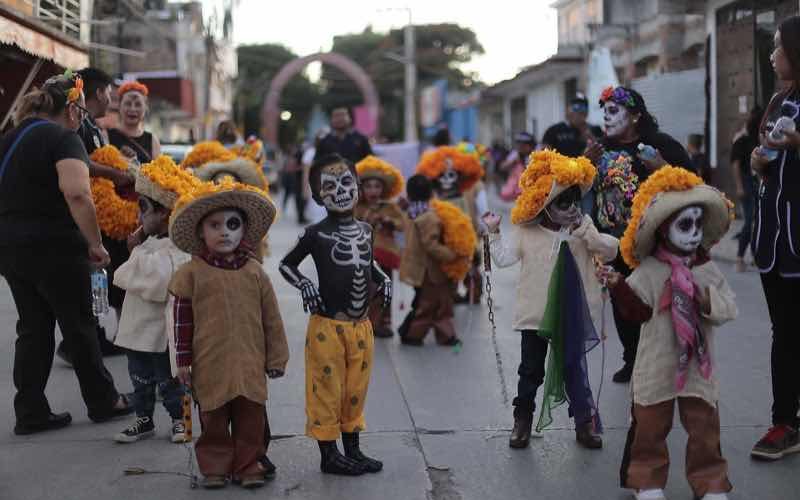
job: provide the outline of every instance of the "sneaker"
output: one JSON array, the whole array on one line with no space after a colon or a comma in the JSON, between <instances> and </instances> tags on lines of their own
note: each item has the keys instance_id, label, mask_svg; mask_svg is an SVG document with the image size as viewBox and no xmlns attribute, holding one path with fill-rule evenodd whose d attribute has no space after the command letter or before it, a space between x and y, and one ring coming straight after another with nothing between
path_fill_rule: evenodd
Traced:
<instances>
[{"instance_id":1,"label":"sneaker","mask_svg":"<svg viewBox=\"0 0 800 500\"><path fill-rule=\"evenodd\" d=\"M663 489L648 489L646 490L638 490L634 493L636 500L666 500L666 498Z\"/></svg>"},{"instance_id":2,"label":"sneaker","mask_svg":"<svg viewBox=\"0 0 800 500\"><path fill-rule=\"evenodd\" d=\"M155 432L154 427L154 423L150 417L139 417L133 424L121 432L114 436L114 440L119 443L131 443L153 436Z\"/></svg>"},{"instance_id":3,"label":"sneaker","mask_svg":"<svg viewBox=\"0 0 800 500\"><path fill-rule=\"evenodd\" d=\"M778 460L789 454L800 452L800 434L797 429L787 425L776 425L771 428L762 439L758 441L751 452L751 457L768 460Z\"/></svg>"},{"instance_id":4,"label":"sneaker","mask_svg":"<svg viewBox=\"0 0 800 500\"><path fill-rule=\"evenodd\" d=\"M171 443L182 443L186 442L186 429L184 424L182 420L175 419L172 426L171 433Z\"/></svg>"},{"instance_id":5,"label":"sneaker","mask_svg":"<svg viewBox=\"0 0 800 500\"><path fill-rule=\"evenodd\" d=\"M729 500L729 498L726 493L707 493L707 494L703 496L701 500Z\"/></svg>"}]
</instances>

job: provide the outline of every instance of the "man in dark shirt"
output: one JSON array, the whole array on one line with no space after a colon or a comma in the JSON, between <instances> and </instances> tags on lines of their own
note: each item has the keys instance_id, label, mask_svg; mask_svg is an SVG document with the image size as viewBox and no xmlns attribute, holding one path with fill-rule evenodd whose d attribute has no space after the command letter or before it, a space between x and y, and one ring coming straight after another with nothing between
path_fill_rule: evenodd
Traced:
<instances>
[{"instance_id":1,"label":"man in dark shirt","mask_svg":"<svg viewBox=\"0 0 800 500\"><path fill-rule=\"evenodd\" d=\"M320 140L316 148L315 160L334 153L340 155L354 164L357 163L365 157L372 154L372 150L367 138L357 131L352 129L349 111L347 108L341 107L332 110L330 120L331 132Z\"/></svg>"},{"instance_id":2,"label":"man in dark shirt","mask_svg":"<svg viewBox=\"0 0 800 500\"><path fill-rule=\"evenodd\" d=\"M566 156L575 157L582 155L589 139L597 139L602 137L602 130L598 127L589 125L586 120L588 115L588 101L583 95L578 94L570 101L566 116L566 121L558 123L548 128L543 137L542 143L547 148L553 149Z\"/></svg>"}]
</instances>

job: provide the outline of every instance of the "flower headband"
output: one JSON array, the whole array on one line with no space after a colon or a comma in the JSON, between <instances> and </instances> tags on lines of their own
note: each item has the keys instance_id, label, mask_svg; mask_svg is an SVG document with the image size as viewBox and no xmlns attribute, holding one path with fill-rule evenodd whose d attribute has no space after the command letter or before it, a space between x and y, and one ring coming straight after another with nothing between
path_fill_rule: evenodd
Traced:
<instances>
[{"instance_id":1,"label":"flower headband","mask_svg":"<svg viewBox=\"0 0 800 500\"><path fill-rule=\"evenodd\" d=\"M628 108L636 108L636 103L631 93L623 87L617 87L609 86L602 91L600 98L600 106L604 105L606 102L611 101Z\"/></svg>"},{"instance_id":2,"label":"flower headband","mask_svg":"<svg viewBox=\"0 0 800 500\"><path fill-rule=\"evenodd\" d=\"M76 73L69 69L68 68L62 76L73 83L72 87L66 90L59 89L56 87L61 94L66 96L66 103L74 103L79 100L83 92L84 84L82 79L79 74ZM52 77L45 82L45 85L57 85L59 77L57 75L56 77Z\"/></svg>"},{"instance_id":3,"label":"flower headband","mask_svg":"<svg viewBox=\"0 0 800 500\"><path fill-rule=\"evenodd\" d=\"M119 97L121 97L126 93L132 91L139 92L145 96L149 96L149 90L147 86L137 81L130 81L122 84L119 88L117 92Z\"/></svg>"}]
</instances>

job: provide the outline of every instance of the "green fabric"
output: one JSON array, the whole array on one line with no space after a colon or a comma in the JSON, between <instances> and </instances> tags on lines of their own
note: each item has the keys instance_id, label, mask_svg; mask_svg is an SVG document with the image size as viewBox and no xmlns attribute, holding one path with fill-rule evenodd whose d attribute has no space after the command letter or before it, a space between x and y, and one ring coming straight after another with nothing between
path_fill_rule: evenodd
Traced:
<instances>
[{"instance_id":1,"label":"green fabric","mask_svg":"<svg viewBox=\"0 0 800 500\"><path fill-rule=\"evenodd\" d=\"M564 254L566 242L562 242L559 251L557 261L550 279L548 290L547 302L538 334L549 343L549 352L543 389L543 399L539 418L536 427L538 433L552 423L552 411L567 400L564 375L564 340L562 332L561 308L564 266Z\"/></svg>"}]
</instances>

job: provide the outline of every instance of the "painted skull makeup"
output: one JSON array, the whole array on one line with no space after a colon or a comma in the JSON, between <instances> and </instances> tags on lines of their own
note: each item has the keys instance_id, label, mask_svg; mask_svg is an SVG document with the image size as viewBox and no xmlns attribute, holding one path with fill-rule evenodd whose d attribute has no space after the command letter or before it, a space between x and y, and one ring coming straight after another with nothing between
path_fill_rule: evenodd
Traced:
<instances>
[{"instance_id":1,"label":"painted skull makeup","mask_svg":"<svg viewBox=\"0 0 800 500\"><path fill-rule=\"evenodd\" d=\"M702 207L698 206L692 206L684 209L677 214L672 221L669 226L667 235L670 243L679 250L687 254L691 254L695 252L702 242L703 236L703 217L704 211Z\"/></svg>"},{"instance_id":2,"label":"painted skull makeup","mask_svg":"<svg viewBox=\"0 0 800 500\"><path fill-rule=\"evenodd\" d=\"M320 178L320 188L319 197L327 210L332 212L341 213L351 212L358 201L358 186L356 178L350 169L345 164L335 164L324 168L321 173Z\"/></svg>"},{"instance_id":3,"label":"painted skull makeup","mask_svg":"<svg viewBox=\"0 0 800 500\"><path fill-rule=\"evenodd\" d=\"M545 208L545 212L552 222L560 226L571 226L579 222L582 216L580 205L581 191L577 186L573 186L564 191L558 196Z\"/></svg>"},{"instance_id":4,"label":"painted skull makeup","mask_svg":"<svg viewBox=\"0 0 800 500\"><path fill-rule=\"evenodd\" d=\"M630 126L632 118L628 109L624 106L620 105L613 101L608 101L603 104L604 118L604 125L607 136L612 137L618 137L623 134L626 129Z\"/></svg>"},{"instance_id":5,"label":"painted skull makeup","mask_svg":"<svg viewBox=\"0 0 800 500\"><path fill-rule=\"evenodd\" d=\"M459 195L459 190L458 186L459 176L458 172L453 168L451 160L448 158L445 160L446 164L446 169L436 180L439 193L438 193L441 197L446 199L456 197Z\"/></svg>"},{"instance_id":6,"label":"painted skull makeup","mask_svg":"<svg viewBox=\"0 0 800 500\"><path fill-rule=\"evenodd\" d=\"M239 246L243 238L245 229L245 222L240 212L232 209L224 209L212 213L205 218L201 224L202 237L209 251L221 255L229 254L235 251Z\"/></svg>"}]
</instances>

